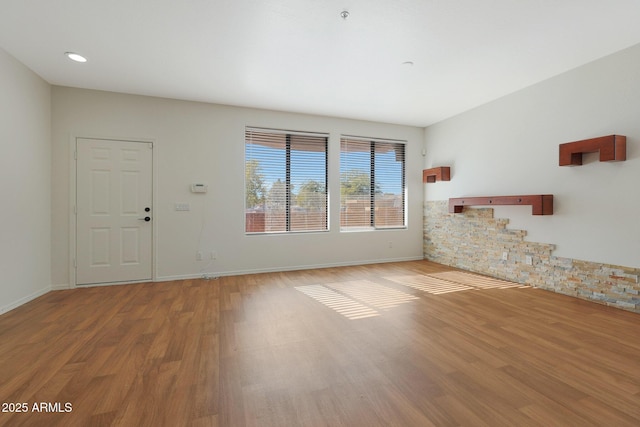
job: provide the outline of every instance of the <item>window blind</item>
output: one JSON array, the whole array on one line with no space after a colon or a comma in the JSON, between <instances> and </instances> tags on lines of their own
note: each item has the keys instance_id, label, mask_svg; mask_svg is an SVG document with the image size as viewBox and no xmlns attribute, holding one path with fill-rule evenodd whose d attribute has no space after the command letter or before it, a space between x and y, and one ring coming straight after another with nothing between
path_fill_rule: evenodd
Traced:
<instances>
[{"instance_id":1,"label":"window blind","mask_svg":"<svg viewBox=\"0 0 640 427\"><path fill-rule=\"evenodd\" d=\"M384 141L342 136L341 140L340 167L341 199L341 230L375 229L392 228L402 228L406 226L405 213L406 187L405 182L405 144L398 141Z\"/></svg>"},{"instance_id":2,"label":"window blind","mask_svg":"<svg viewBox=\"0 0 640 427\"><path fill-rule=\"evenodd\" d=\"M245 129L245 232L250 233L271 233L317 231L324 231L328 230L327 211L327 151L328 135L252 128Z\"/></svg>"}]
</instances>

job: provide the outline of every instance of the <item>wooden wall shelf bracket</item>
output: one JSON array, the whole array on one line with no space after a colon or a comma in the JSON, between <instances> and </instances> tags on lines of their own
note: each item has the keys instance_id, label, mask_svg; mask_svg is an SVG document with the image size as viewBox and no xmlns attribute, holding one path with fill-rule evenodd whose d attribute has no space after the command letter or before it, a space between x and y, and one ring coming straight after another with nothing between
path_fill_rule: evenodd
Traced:
<instances>
[{"instance_id":1,"label":"wooden wall shelf bracket","mask_svg":"<svg viewBox=\"0 0 640 427\"><path fill-rule=\"evenodd\" d=\"M432 183L438 181L450 181L450 166L442 166L423 170L423 183Z\"/></svg>"},{"instance_id":2,"label":"wooden wall shelf bracket","mask_svg":"<svg viewBox=\"0 0 640 427\"><path fill-rule=\"evenodd\" d=\"M505 196L483 197L449 198L449 213L462 213L464 206L508 205L532 205L532 215L553 215L553 195L550 194L546 195L527 195Z\"/></svg>"},{"instance_id":3,"label":"wooden wall shelf bracket","mask_svg":"<svg viewBox=\"0 0 640 427\"><path fill-rule=\"evenodd\" d=\"M582 165L582 157L583 153L595 152L599 152L599 159L601 162L608 161L622 161L626 160L626 136L616 135L607 136L565 143L559 145L559 166L573 166Z\"/></svg>"}]
</instances>

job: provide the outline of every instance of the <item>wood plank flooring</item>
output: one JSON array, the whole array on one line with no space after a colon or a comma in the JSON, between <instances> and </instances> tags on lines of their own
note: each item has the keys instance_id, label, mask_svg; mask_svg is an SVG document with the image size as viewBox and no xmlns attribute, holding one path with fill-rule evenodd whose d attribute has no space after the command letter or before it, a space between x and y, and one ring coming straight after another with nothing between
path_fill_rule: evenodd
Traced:
<instances>
[{"instance_id":1,"label":"wood plank flooring","mask_svg":"<svg viewBox=\"0 0 640 427\"><path fill-rule=\"evenodd\" d=\"M640 315L544 291L464 273L425 261L408 262L193 280L90 288L51 292L0 317L0 426L13 426L451 426L640 426ZM26 402L27 412L6 412Z\"/></svg>"}]
</instances>

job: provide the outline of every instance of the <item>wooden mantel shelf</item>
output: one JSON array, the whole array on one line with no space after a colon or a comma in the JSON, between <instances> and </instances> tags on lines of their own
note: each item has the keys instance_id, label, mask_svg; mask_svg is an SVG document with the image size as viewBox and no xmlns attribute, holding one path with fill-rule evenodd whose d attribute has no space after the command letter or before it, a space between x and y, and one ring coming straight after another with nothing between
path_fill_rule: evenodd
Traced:
<instances>
[{"instance_id":1,"label":"wooden mantel shelf","mask_svg":"<svg viewBox=\"0 0 640 427\"><path fill-rule=\"evenodd\" d=\"M582 153L599 152L599 159L601 162L608 161L622 161L626 160L626 136L616 135L610 135L601 137L560 144L559 147L559 166L573 166L582 165Z\"/></svg>"},{"instance_id":2,"label":"wooden mantel shelf","mask_svg":"<svg viewBox=\"0 0 640 427\"><path fill-rule=\"evenodd\" d=\"M553 215L553 195L525 195L507 196L479 197L449 198L449 213L462 213L464 206L508 205L532 205L532 215Z\"/></svg>"},{"instance_id":3,"label":"wooden mantel shelf","mask_svg":"<svg viewBox=\"0 0 640 427\"><path fill-rule=\"evenodd\" d=\"M423 170L423 183L432 183L438 181L450 181L450 166L441 166Z\"/></svg>"}]
</instances>

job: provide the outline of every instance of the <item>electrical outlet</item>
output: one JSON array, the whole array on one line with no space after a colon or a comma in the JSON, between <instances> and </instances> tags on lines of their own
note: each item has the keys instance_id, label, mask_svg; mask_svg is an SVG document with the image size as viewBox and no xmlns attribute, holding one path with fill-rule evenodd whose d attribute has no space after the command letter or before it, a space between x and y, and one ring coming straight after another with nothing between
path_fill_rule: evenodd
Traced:
<instances>
[{"instance_id":1,"label":"electrical outlet","mask_svg":"<svg viewBox=\"0 0 640 427\"><path fill-rule=\"evenodd\" d=\"M505 250L502 254L502 259L503 261L507 261L508 259L508 252L506 251Z\"/></svg>"},{"instance_id":2,"label":"electrical outlet","mask_svg":"<svg viewBox=\"0 0 640 427\"><path fill-rule=\"evenodd\" d=\"M525 258L525 263L528 265L533 265L533 257L530 255L526 255Z\"/></svg>"},{"instance_id":3,"label":"electrical outlet","mask_svg":"<svg viewBox=\"0 0 640 427\"><path fill-rule=\"evenodd\" d=\"M175 203L175 211L190 211L190 204L188 203Z\"/></svg>"},{"instance_id":4,"label":"electrical outlet","mask_svg":"<svg viewBox=\"0 0 640 427\"><path fill-rule=\"evenodd\" d=\"M203 252L201 251L197 251L196 254L196 260L198 261L202 261L203 259Z\"/></svg>"},{"instance_id":5,"label":"electrical outlet","mask_svg":"<svg viewBox=\"0 0 640 427\"><path fill-rule=\"evenodd\" d=\"M211 251L213 252L210 252L210 259L212 260L216 260L217 258L217 253L215 251Z\"/></svg>"},{"instance_id":6,"label":"electrical outlet","mask_svg":"<svg viewBox=\"0 0 640 427\"><path fill-rule=\"evenodd\" d=\"M391 241L388 242L388 247L391 248L393 248L393 242Z\"/></svg>"}]
</instances>

